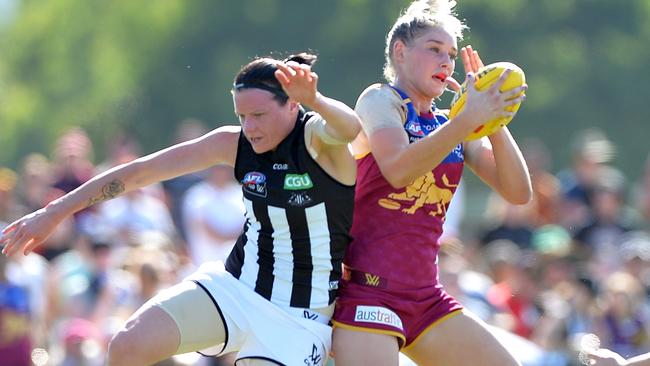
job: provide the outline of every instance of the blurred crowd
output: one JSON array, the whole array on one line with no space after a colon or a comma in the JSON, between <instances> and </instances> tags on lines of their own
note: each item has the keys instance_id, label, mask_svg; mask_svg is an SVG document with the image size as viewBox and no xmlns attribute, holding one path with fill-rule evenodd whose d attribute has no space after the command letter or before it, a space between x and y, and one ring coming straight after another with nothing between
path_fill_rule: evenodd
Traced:
<instances>
[{"instance_id":1,"label":"blurred crowd","mask_svg":"<svg viewBox=\"0 0 650 366\"><path fill-rule=\"evenodd\" d=\"M449 292L494 328L526 365L576 365L579 340L586 333L598 333L602 345L626 356L650 351L650 159L638 181L631 181L614 166L615 147L601 130L585 130L575 135L571 161L558 172L550 171L550 154L542 141L530 140L521 143L533 179L534 199L525 206L512 206L494 196L488 199L483 220L470 233L463 229L464 188L451 205L440 257L441 279ZM181 280L205 261L224 261L242 228L244 208L239 187L229 166L218 166L138 190L84 210L62 225L34 255L0 256L0 359L3 365L100 365L109 339L126 318L157 291ZM138 142L126 133L110 142L105 161L95 163L93 143L81 128L73 128L61 134L50 157L35 153L24 157L17 171L0 167L0 227L72 190L97 173L142 155ZM164 365L232 365L232 358L211 359L188 353L166 361ZM179 124L175 142L187 141L208 131L201 121L190 119Z\"/></svg>"}]
</instances>

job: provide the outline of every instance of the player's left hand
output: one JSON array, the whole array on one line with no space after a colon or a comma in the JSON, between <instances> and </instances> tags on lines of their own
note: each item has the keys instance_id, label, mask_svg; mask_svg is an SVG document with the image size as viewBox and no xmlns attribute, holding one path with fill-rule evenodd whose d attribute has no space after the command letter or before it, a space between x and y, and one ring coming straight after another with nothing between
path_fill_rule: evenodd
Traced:
<instances>
[{"instance_id":1,"label":"player's left hand","mask_svg":"<svg viewBox=\"0 0 650 366\"><path fill-rule=\"evenodd\" d=\"M484 66L479 54L478 51L474 50L471 45L469 45L461 48L460 53L461 60L464 68L465 74L472 73L475 75L478 71L478 70ZM453 91L457 93L461 93L461 83L456 80L451 76L446 79L447 84Z\"/></svg>"},{"instance_id":2,"label":"player's left hand","mask_svg":"<svg viewBox=\"0 0 650 366\"><path fill-rule=\"evenodd\" d=\"M316 101L318 94L317 89L318 75L312 71L310 66L292 61L285 63L277 63L278 70L275 71L275 76L282 86L284 90L291 99L308 106L313 106Z\"/></svg>"},{"instance_id":3,"label":"player's left hand","mask_svg":"<svg viewBox=\"0 0 650 366\"><path fill-rule=\"evenodd\" d=\"M475 74L484 66L484 64L481 59L478 51L474 50L470 44L466 46L461 48L460 53L461 58L465 72L465 75L471 72Z\"/></svg>"}]
</instances>

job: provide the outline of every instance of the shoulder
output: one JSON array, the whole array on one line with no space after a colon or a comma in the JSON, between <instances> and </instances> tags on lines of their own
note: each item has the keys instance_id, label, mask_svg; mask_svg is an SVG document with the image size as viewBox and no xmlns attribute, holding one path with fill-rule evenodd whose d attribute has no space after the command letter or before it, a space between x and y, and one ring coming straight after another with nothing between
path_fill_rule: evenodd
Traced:
<instances>
[{"instance_id":1,"label":"shoulder","mask_svg":"<svg viewBox=\"0 0 650 366\"><path fill-rule=\"evenodd\" d=\"M373 84L363 91L358 100L355 109L361 119L364 131L368 137L376 130L386 128L401 128L406 118L406 109L405 104L400 95L392 88L385 84Z\"/></svg>"},{"instance_id":2,"label":"shoulder","mask_svg":"<svg viewBox=\"0 0 650 366\"><path fill-rule=\"evenodd\" d=\"M306 126L307 125L315 123L322 123L324 120L322 116L318 113L314 111L307 111L309 112L305 112L302 118L302 122L304 122Z\"/></svg>"},{"instance_id":3,"label":"shoulder","mask_svg":"<svg viewBox=\"0 0 650 366\"><path fill-rule=\"evenodd\" d=\"M379 107L383 105L393 106L401 106L403 103L401 96L392 88L386 84L381 84L377 83L369 86L361 93L357 101L357 107L364 106L368 106Z\"/></svg>"},{"instance_id":4,"label":"shoulder","mask_svg":"<svg viewBox=\"0 0 650 366\"><path fill-rule=\"evenodd\" d=\"M222 141L226 143L230 142L232 143L236 143L241 135L242 135L242 131L240 126L230 125L225 125L227 126L222 126L215 129L208 133L204 136L206 139Z\"/></svg>"},{"instance_id":5,"label":"shoulder","mask_svg":"<svg viewBox=\"0 0 650 366\"><path fill-rule=\"evenodd\" d=\"M214 163L225 163L230 165L234 164L234 160L239 142L240 136L243 136L240 126L228 125L219 127L198 138L186 143L192 145L197 149L195 151L211 161L214 160Z\"/></svg>"},{"instance_id":6,"label":"shoulder","mask_svg":"<svg viewBox=\"0 0 650 366\"><path fill-rule=\"evenodd\" d=\"M241 132L241 126L235 125L227 125L216 128L214 131L218 131L220 133L227 135L236 135L238 136Z\"/></svg>"}]
</instances>

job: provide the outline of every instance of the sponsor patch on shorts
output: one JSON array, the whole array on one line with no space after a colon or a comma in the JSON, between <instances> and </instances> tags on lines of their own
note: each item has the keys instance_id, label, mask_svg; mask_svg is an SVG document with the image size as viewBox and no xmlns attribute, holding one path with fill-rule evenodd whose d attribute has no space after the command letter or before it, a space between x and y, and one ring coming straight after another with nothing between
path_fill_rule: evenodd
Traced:
<instances>
[{"instance_id":1,"label":"sponsor patch on shorts","mask_svg":"<svg viewBox=\"0 0 650 366\"><path fill-rule=\"evenodd\" d=\"M403 330L402 322L398 315L392 311L383 307L371 306L362 306L360 305L356 307L354 320L357 322L364 322L380 324L391 326L399 329Z\"/></svg>"}]
</instances>

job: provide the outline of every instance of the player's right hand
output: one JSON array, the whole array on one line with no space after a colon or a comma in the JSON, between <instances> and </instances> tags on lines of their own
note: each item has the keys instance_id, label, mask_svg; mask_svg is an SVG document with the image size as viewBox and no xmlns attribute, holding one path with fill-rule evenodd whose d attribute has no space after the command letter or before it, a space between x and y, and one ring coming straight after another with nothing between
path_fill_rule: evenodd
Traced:
<instances>
[{"instance_id":1,"label":"player's right hand","mask_svg":"<svg viewBox=\"0 0 650 366\"><path fill-rule=\"evenodd\" d=\"M0 235L0 246L2 246L2 254L9 256L19 251L26 255L38 246L42 244L54 231L56 226L63 220L45 207L21 218L13 222L3 229Z\"/></svg>"},{"instance_id":2,"label":"player's right hand","mask_svg":"<svg viewBox=\"0 0 650 366\"><path fill-rule=\"evenodd\" d=\"M591 361L591 365L600 366L620 366L627 365L627 361L621 356L615 352L608 349L601 348L596 350L590 351L587 352L587 356Z\"/></svg>"}]
</instances>

